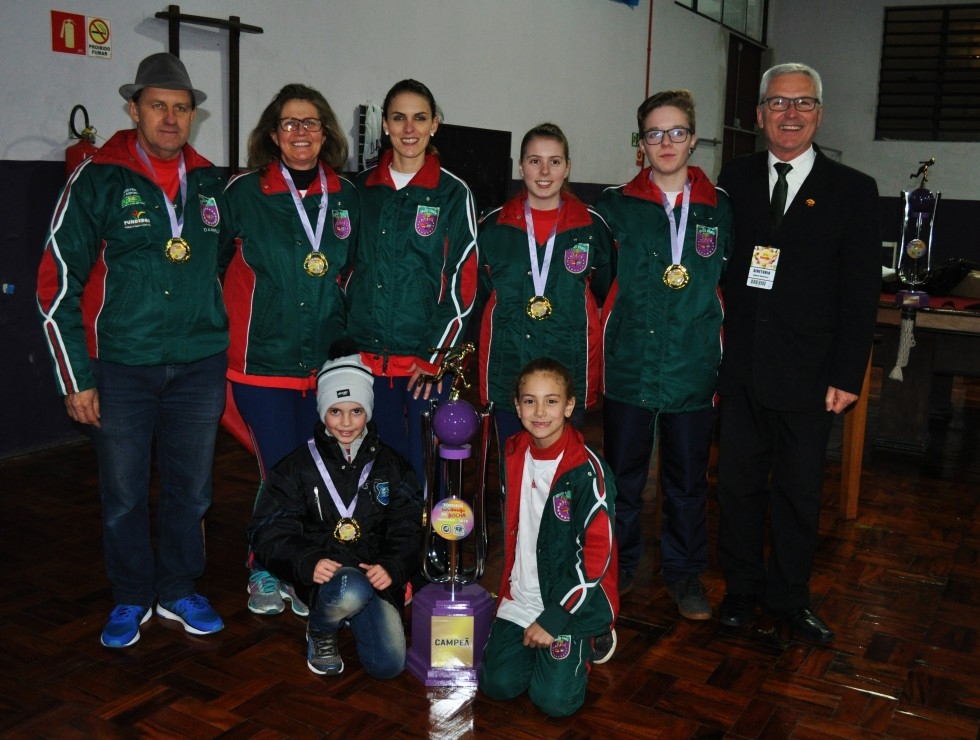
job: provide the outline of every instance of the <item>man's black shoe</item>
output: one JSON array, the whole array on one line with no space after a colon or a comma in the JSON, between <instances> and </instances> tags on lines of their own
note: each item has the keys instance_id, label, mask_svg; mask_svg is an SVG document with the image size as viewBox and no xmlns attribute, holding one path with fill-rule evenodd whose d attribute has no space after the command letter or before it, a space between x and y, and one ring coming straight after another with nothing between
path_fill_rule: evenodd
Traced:
<instances>
[{"instance_id":1,"label":"man's black shoe","mask_svg":"<svg viewBox=\"0 0 980 740\"><path fill-rule=\"evenodd\" d=\"M720 608L720 623L729 626L740 627L752 623L756 617L755 610L757 603L757 597L753 594L745 594L725 593Z\"/></svg>"},{"instance_id":2,"label":"man's black shoe","mask_svg":"<svg viewBox=\"0 0 980 740\"><path fill-rule=\"evenodd\" d=\"M788 624L792 632L812 642L823 643L831 641L835 638L835 634L814 612L811 608L803 607L780 615L783 621Z\"/></svg>"}]
</instances>

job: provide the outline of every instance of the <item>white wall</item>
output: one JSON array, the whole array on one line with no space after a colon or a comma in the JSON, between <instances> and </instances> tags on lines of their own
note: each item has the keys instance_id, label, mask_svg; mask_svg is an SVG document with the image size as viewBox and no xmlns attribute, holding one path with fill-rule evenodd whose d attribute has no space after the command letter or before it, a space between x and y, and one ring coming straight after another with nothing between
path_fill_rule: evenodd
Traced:
<instances>
[{"instance_id":1,"label":"white wall","mask_svg":"<svg viewBox=\"0 0 980 740\"><path fill-rule=\"evenodd\" d=\"M523 131L546 119L561 125L571 139L574 181L604 183L623 182L636 172L630 138L635 126L635 109L646 93L647 28L653 2L650 92L682 86L693 91L698 107L698 135L703 139L721 139L728 31L668 0L642 0L636 9L611 0L198 0L180 4L183 13L222 18L238 14L243 22L265 28L262 35L241 35L240 159L244 160L246 137L265 104L284 82L299 81L321 89L335 108L353 146L356 107L369 99L379 103L392 83L410 75L430 85L450 123L512 131L514 160ZM67 143L67 115L75 103L85 104L101 137L130 125L117 87L133 80L139 59L167 47L167 23L153 16L167 7L164 0L56 0L56 10L106 17L112 22L112 60L92 59L51 52L50 6L33 0L0 0L4 23L0 23L0 160L59 160ZM883 195L905 188L918 159L938 158L929 182L947 198L978 199L977 169L980 164L980 144L874 142L874 118L884 5L922 4L922 0L771 0L770 42L775 62L802 60L822 71L827 105L817 143L843 151L843 161L875 176ZM200 113L192 143L219 165L227 165L227 33L213 29L183 26L180 51L195 84L210 94ZM691 161L715 177L720 166L720 148L702 144Z\"/></svg>"},{"instance_id":2,"label":"white wall","mask_svg":"<svg viewBox=\"0 0 980 740\"><path fill-rule=\"evenodd\" d=\"M624 181L636 172L630 138L635 126L635 111L644 96L649 0L636 8L608 0L224 0L181 2L182 13L220 18L236 15L245 23L264 28L264 34L241 36L240 160L245 161L245 141L260 112L283 83L297 81L319 88L331 103L351 139L353 159L356 107L369 99L380 104L389 86L401 78L416 77L430 86L450 123L512 131L515 163L520 137L531 126L548 119L562 126L571 141L574 181L607 183ZM1 0L0 53L4 78L0 92L0 160L59 160L67 143L67 117L74 104L84 104L101 138L131 125L117 87L133 80L139 59L167 48L167 23L153 17L168 6L163 0L60 0L53 6L32 0ZM655 0L652 90L685 85L694 91L699 104L699 133L706 138L720 137L720 85L724 75L724 34L720 27L665 0ZM192 144L219 165L227 165L227 33L215 29L182 26L181 53L195 86L209 94L199 113ZM112 59L104 60L51 52L50 9L108 18L112 25ZM715 172L714 151L705 145L693 162Z\"/></svg>"},{"instance_id":3,"label":"white wall","mask_svg":"<svg viewBox=\"0 0 980 740\"><path fill-rule=\"evenodd\" d=\"M824 85L825 111L816 143L843 150L842 161L875 177L881 194L897 196L914 182L908 176L917 170L917 162L934 156L938 162L930 170L929 187L942 192L944 199L980 200L980 143L922 142L890 142L874 140L876 104L884 13L882 8L910 5L964 4L972 0L944 0L940 3L918 0L770 0L775 6L770 34L775 63L799 61L809 64L820 72Z\"/></svg>"}]
</instances>

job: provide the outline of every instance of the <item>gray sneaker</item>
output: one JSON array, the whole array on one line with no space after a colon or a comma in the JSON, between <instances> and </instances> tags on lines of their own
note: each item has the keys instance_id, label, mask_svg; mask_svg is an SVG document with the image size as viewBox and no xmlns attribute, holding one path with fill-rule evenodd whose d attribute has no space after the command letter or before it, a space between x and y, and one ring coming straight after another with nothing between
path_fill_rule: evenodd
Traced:
<instances>
[{"instance_id":1,"label":"gray sneaker","mask_svg":"<svg viewBox=\"0 0 980 740\"><path fill-rule=\"evenodd\" d=\"M283 581L278 581L278 592L282 600L289 601L293 612L298 616L306 618L309 614L309 608L297 595L292 585Z\"/></svg>"},{"instance_id":2,"label":"gray sneaker","mask_svg":"<svg viewBox=\"0 0 980 740\"><path fill-rule=\"evenodd\" d=\"M705 596L704 586L696 576L685 576L668 586L668 590L671 596L677 604L680 614L685 618L693 620L706 620L711 618L712 610Z\"/></svg>"},{"instance_id":3,"label":"gray sneaker","mask_svg":"<svg viewBox=\"0 0 980 740\"><path fill-rule=\"evenodd\" d=\"M339 652L337 632L316 632L309 629L307 634L308 642L308 666L311 671L320 675L336 675L341 673L345 667Z\"/></svg>"},{"instance_id":4,"label":"gray sneaker","mask_svg":"<svg viewBox=\"0 0 980 740\"><path fill-rule=\"evenodd\" d=\"M249 578L248 590L249 596L248 607L251 612L258 614L278 614L284 611L285 607L283 598L280 593L281 583L268 571L261 570L252 572Z\"/></svg>"}]
</instances>

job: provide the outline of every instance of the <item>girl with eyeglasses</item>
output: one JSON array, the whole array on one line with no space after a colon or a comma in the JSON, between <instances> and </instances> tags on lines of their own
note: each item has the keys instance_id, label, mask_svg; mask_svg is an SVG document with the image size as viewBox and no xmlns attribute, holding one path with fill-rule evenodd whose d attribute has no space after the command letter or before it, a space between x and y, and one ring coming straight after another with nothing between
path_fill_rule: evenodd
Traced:
<instances>
[{"instance_id":1,"label":"girl with eyeglasses","mask_svg":"<svg viewBox=\"0 0 980 740\"><path fill-rule=\"evenodd\" d=\"M360 216L359 198L352 183L336 174L347 164L348 142L326 98L318 91L301 83L285 85L265 108L248 140L248 171L230 180L220 206L224 297L229 317L230 339L228 376L235 403L253 441L262 481L277 462L306 441L318 418L316 402L316 374L326 359L331 344L346 333L346 312L339 278L357 239ZM249 609L256 614L282 613L287 599L295 613L305 615L307 611L289 584L278 580L250 557Z\"/></svg>"},{"instance_id":2,"label":"girl with eyeglasses","mask_svg":"<svg viewBox=\"0 0 980 740\"><path fill-rule=\"evenodd\" d=\"M430 90L422 83L408 78L393 85L381 106L385 148L377 165L359 174L355 181L362 204L362 230L346 284L350 335L375 378L375 419L381 439L410 461L420 481L427 480L423 463L421 416L432 398L447 399L451 380L448 376L436 384L429 379L437 370L447 349L460 345L476 298L477 256L475 205L467 184L441 167L438 154L431 142L439 127L442 115Z\"/></svg>"},{"instance_id":3,"label":"girl with eyeglasses","mask_svg":"<svg viewBox=\"0 0 980 740\"><path fill-rule=\"evenodd\" d=\"M617 485L616 535L619 547L619 593L629 593L644 551L640 517L655 434L659 432L660 455L659 474L662 503L661 551L662 575L683 617L706 620L712 615L700 578L707 565L708 545L706 510L707 474L715 416L715 381L721 357L722 301L718 286L731 244L732 212L726 193L717 190L702 170L687 163L696 146L694 99L687 90L668 90L651 96L638 107L637 116L641 145L649 165L628 183L604 190L595 207L609 225L618 246L617 280L603 309L604 390L603 413L604 455L614 472Z\"/></svg>"}]
</instances>

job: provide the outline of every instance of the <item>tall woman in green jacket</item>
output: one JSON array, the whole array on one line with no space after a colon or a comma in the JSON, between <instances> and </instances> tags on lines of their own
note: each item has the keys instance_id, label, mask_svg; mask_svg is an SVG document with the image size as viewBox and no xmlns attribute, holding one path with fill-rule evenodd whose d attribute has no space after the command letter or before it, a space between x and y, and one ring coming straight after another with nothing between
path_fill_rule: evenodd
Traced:
<instances>
[{"instance_id":1,"label":"tall woman in green jacket","mask_svg":"<svg viewBox=\"0 0 980 740\"><path fill-rule=\"evenodd\" d=\"M536 358L547 356L560 361L572 374L582 402L572 421L580 421L584 410L596 405L600 376L601 338L599 309L609 289L614 271L612 237L604 221L570 192L566 185L570 173L569 144L561 128L548 122L530 129L522 139L519 169L525 187L513 199L482 217L479 235L481 263L480 294L486 301L481 323L479 376L482 401L494 401L499 450L504 450L504 441L522 428L510 404L517 371Z\"/></svg>"},{"instance_id":2,"label":"tall woman in green jacket","mask_svg":"<svg viewBox=\"0 0 980 740\"><path fill-rule=\"evenodd\" d=\"M432 397L446 398L449 383L427 383L425 376L435 372L447 349L460 344L475 301L477 269L476 219L473 198L465 182L440 167L438 155L430 143L440 124L439 110L430 90L417 80L399 81L387 94L382 107L384 135L389 145L377 165L360 174L355 181L362 207L362 227L346 286L349 318L348 332L375 378L375 420L381 439L410 461L420 481L426 480L422 455L421 416Z\"/></svg>"}]
</instances>

